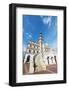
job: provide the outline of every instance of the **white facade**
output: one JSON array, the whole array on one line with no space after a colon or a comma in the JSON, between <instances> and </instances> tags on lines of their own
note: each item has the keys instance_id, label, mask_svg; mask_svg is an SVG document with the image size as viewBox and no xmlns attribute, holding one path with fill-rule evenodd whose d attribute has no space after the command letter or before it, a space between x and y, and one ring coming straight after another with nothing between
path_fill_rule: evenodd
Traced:
<instances>
[{"instance_id":1,"label":"white facade","mask_svg":"<svg viewBox=\"0 0 68 90\"><path fill-rule=\"evenodd\" d=\"M43 66L45 67L45 70L47 65L56 64L57 62L56 50L53 49L48 46L48 44L44 45L42 39L43 41L41 33L38 41L38 44L33 42L34 41L30 42L30 43L27 48L25 56L24 63L26 63L28 55L29 57L30 55L30 60L29 61L30 65L29 69L29 73L33 73L34 71L34 61L33 63L34 59L33 57L36 55L35 60L36 66L37 64L39 68L42 67L40 68L44 69ZM42 66L39 67L40 64ZM40 70L41 69L39 69L39 70Z\"/></svg>"}]
</instances>

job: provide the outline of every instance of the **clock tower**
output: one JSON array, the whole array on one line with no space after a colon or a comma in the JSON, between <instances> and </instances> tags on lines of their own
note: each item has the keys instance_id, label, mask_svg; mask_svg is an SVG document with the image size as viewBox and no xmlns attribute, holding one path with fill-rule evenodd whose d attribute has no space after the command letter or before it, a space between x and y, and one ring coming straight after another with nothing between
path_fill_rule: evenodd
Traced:
<instances>
[{"instance_id":1,"label":"clock tower","mask_svg":"<svg viewBox=\"0 0 68 90\"><path fill-rule=\"evenodd\" d=\"M39 48L39 52L42 52L43 50L43 40L42 33L40 33L39 36L38 43L39 47L37 48Z\"/></svg>"}]
</instances>

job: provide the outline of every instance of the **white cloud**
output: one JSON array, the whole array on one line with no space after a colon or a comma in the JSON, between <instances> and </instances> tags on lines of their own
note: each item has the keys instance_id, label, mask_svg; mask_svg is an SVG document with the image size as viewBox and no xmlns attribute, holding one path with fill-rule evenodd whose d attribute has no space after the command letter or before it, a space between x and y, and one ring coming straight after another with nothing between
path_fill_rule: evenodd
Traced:
<instances>
[{"instance_id":1,"label":"white cloud","mask_svg":"<svg viewBox=\"0 0 68 90\"><path fill-rule=\"evenodd\" d=\"M24 48L24 53L26 51L26 47L25 44L23 50Z\"/></svg>"},{"instance_id":2,"label":"white cloud","mask_svg":"<svg viewBox=\"0 0 68 90\"><path fill-rule=\"evenodd\" d=\"M49 28L51 25L51 21L52 17L51 16L45 17L47 16L40 16L42 19L43 23L48 25Z\"/></svg>"},{"instance_id":3,"label":"white cloud","mask_svg":"<svg viewBox=\"0 0 68 90\"><path fill-rule=\"evenodd\" d=\"M29 35L27 32L26 35Z\"/></svg>"},{"instance_id":4,"label":"white cloud","mask_svg":"<svg viewBox=\"0 0 68 90\"><path fill-rule=\"evenodd\" d=\"M32 35L29 35L29 38L32 38Z\"/></svg>"},{"instance_id":5,"label":"white cloud","mask_svg":"<svg viewBox=\"0 0 68 90\"><path fill-rule=\"evenodd\" d=\"M57 42L53 42L51 46L52 46L52 48L56 49L57 47Z\"/></svg>"},{"instance_id":6,"label":"white cloud","mask_svg":"<svg viewBox=\"0 0 68 90\"><path fill-rule=\"evenodd\" d=\"M32 35L28 33L26 33L27 37L28 39L28 37L31 38L32 38Z\"/></svg>"}]
</instances>

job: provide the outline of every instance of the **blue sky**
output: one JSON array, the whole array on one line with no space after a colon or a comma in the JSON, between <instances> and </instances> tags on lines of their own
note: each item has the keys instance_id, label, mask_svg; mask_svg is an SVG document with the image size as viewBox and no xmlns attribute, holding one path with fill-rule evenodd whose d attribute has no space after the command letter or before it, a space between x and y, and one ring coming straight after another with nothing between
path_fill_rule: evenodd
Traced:
<instances>
[{"instance_id":1,"label":"blue sky","mask_svg":"<svg viewBox=\"0 0 68 90\"><path fill-rule=\"evenodd\" d=\"M23 38L24 48L26 48L29 41L29 40L33 40L35 42L39 41L38 40L39 34L41 31L44 40L44 44L48 43L48 45L52 48L56 48L57 46L57 16L42 16L38 15L40 16L34 15L23 15L22 18L22 22L23 26L22 24L23 28L22 26L23 29L22 29L24 33L23 34Z\"/></svg>"}]
</instances>

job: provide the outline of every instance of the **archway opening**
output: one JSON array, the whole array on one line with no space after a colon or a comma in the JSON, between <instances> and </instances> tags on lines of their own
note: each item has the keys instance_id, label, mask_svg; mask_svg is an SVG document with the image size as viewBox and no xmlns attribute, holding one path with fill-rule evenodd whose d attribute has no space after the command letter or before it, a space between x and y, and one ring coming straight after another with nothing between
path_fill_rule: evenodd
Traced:
<instances>
[{"instance_id":1,"label":"archway opening","mask_svg":"<svg viewBox=\"0 0 68 90\"><path fill-rule=\"evenodd\" d=\"M30 55L28 55L27 58L26 62L29 62L30 60Z\"/></svg>"}]
</instances>

